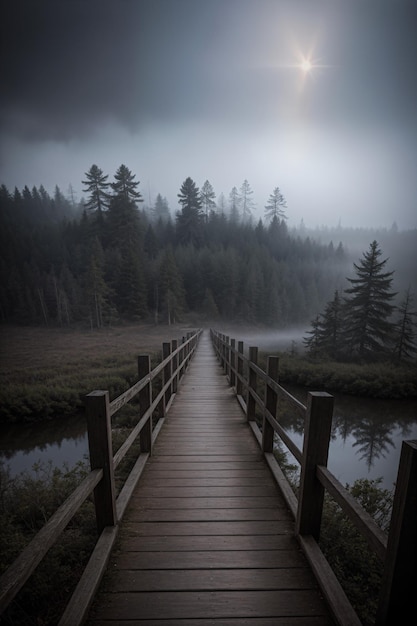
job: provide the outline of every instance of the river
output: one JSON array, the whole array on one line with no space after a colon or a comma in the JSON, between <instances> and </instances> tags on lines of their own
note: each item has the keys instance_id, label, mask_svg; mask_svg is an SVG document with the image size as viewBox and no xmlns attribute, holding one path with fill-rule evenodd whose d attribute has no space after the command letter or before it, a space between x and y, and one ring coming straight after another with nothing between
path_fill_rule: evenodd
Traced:
<instances>
[{"instance_id":1,"label":"river","mask_svg":"<svg viewBox=\"0 0 417 626\"><path fill-rule=\"evenodd\" d=\"M344 484L352 484L358 478L376 479L382 477L381 486L391 489L396 479L402 440L417 439L417 400L381 400L353 397L345 395L335 395L335 407L328 465L333 474ZM11 477L25 471L33 473L34 464L51 462L53 467L73 467L78 461L88 459L88 443L86 433L85 419L81 416L56 420L36 424L12 425L2 429L0 433L0 463L9 468ZM284 418L282 424L298 447L302 448L302 424L298 419ZM289 390L306 404L306 390L294 387Z\"/></svg>"}]
</instances>

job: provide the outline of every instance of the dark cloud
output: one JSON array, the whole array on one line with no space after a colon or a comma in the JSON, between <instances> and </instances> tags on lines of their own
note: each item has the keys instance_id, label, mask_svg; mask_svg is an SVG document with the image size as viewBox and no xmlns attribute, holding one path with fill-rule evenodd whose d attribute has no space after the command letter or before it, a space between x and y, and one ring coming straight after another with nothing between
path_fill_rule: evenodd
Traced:
<instances>
[{"instance_id":1,"label":"dark cloud","mask_svg":"<svg viewBox=\"0 0 417 626\"><path fill-rule=\"evenodd\" d=\"M415 2L373 0L341 2L332 1L204 0L14 0L6 3L2 24L2 84L1 123L8 131L30 139L66 139L91 133L105 121L114 121L134 130L154 120L175 121L188 118L233 120L245 118L256 124L256 116L279 112L280 91L285 92L284 79L260 68L261 63L280 61L284 54L283 34L288 27L298 31L299 39L318 29L324 32L319 52L329 66L330 81L313 86L312 110L328 122L355 118L370 123L378 118L394 120L399 115L415 120L416 79L414 65L417 54Z\"/></svg>"},{"instance_id":2,"label":"dark cloud","mask_svg":"<svg viewBox=\"0 0 417 626\"><path fill-rule=\"evenodd\" d=\"M354 205L383 207L390 220L398 204L406 212L408 222L415 219L417 144L417 4L416 0L5 0L0 25L1 81L0 118L3 179L7 185L75 183L94 161L111 173L123 162L140 168L139 180L145 176L175 200L180 183L195 170L201 179L213 178L225 193L246 178L267 197L273 187L280 184L300 208L317 212L323 204L347 211ZM308 53L319 67L304 78L296 65ZM354 185L356 200L347 198L346 188ZM170 181L169 194L162 186Z\"/></svg>"}]
</instances>

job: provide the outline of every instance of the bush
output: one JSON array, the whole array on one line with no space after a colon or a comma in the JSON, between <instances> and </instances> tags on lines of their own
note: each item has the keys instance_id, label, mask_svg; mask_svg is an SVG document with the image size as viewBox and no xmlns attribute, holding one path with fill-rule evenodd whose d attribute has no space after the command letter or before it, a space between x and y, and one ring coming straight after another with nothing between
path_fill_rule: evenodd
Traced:
<instances>
[{"instance_id":1,"label":"bush","mask_svg":"<svg viewBox=\"0 0 417 626\"><path fill-rule=\"evenodd\" d=\"M35 623L47 626L57 624L62 613L78 581L95 544L97 538L95 516L92 502L88 500L72 520L55 545L49 552L8 608L2 616L2 623L7 624L31 625ZM0 510L1 539L0 544L0 573L4 572L49 518L76 487L85 475L87 469L80 463L70 471L53 469L51 464L34 466L34 476L24 473L13 479L0 467L0 487L1 491Z\"/></svg>"}]
</instances>

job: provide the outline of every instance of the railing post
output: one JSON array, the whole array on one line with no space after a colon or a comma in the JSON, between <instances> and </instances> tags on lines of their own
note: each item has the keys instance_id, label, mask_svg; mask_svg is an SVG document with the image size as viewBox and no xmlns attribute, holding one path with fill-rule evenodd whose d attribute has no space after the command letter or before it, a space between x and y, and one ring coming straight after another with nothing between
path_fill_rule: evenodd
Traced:
<instances>
[{"instance_id":1,"label":"railing post","mask_svg":"<svg viewBox=\"0 0 417 626\"><path fill-rule=\"evenodd\" d=\"M243 355L244 349L244 345L243 341L238 341L237 369L238 377L237 376L236 394L242 396L243 394L243 385L242 381L243 373L243 358L239 355Z\"/></svg>"},{"instance_id":2,"label":"railing post","mask_svg":"<svg viewBox=\"0 0 417 626\"><path fill-rule=\"evenodd\" d=\"M163 386L170 380L171 374L171 362L170 360L163 370ZM170 343L164 341L163 346L163 361L169 356L171 352L171 348ZM164 395L164 415L165 413L165 409L170 399L171 395L171 387L168 387Z\"/></svg>"},{"instance_id":3,"label":"railing post","mask_svg":"<svg viewBox=\"0 0 417 626\"><path fill-rule=\"evenodd\" d=\"M312 535L318 542L319 538L324 498L324 488L316 477L316 469L317 465L327 466L328 453L331 433L334 399L331 395L325 392L309 392L304 432L303 455L301 470L296 527L296 535Z\"/></svg>"},{"instance_id":4,"label":"railing post","mask_svg":"<svg viewBox=\"0 0 417 626\"><path fill-rule=\"evenodd\" d=\"M117 517L115 501L115 490L112 445L111 420L109 406L109 391L96 390L86 396L86 412L90 461L91 469L103 469L103 478L94 490L94 501L98 534L100 534L106 526L113 526L117 524Z\"/></svg>"},{"instance_id":5,"label":"railing post","mask_svg":"<svg viewBox=\"0 0 417 626\"><path fill-rule=\"evenodd\" d=\"M178 384L178 374L177 370L178 366L178 353L173 356L172 363L172 373L176 372L172 382L172 393L176 393L177 392ZM178 347L178 341L175 339L171 340L172 352L176 351Z\"/></svg>"},{"instance_id":6,"label":"railing post","mask_svg":"<svg viewBox=\"0 0 417 626\"><path fill-rule=\"evenodd\" d=\"M274 429L264 414L263 418L262 437L262 448L263 452L273 452L274 434ZM265 398L265 409L276 419L277 407L277 394L266 381ZM267 374L274 382L278 382L279 362L279 358L276 356L268 356L267 365Z\"/></svg>"},{"instance_id":7,"label":"railing post","mask_svg":"<svg viewBox=\"0 0 417 626\"><path fill-rule=\"evenodd\" d=\"M152 455L152 418L150 415L147 421L140 433L140 452L148 452ZM140 410L140 416L143 416L150 407L152 400L152 387L151 380L150 380L142 390L141 389L138 395ZM151 370L151 360L149 355L138 355L138 375L140 380L149 374Z\"/></svg>"},{"instance_id":8,"label":"railing post","mask_svg":"<svg viewBox=\"0 0 417 626\"><path fill-rule=\"evenodd\" d=\"M257 382L257 376L251 367L251 363L257 364L258 360L258 347L250 347L249 350L248 377L248 386L247 409L247 420L251 421L255 420L256 403L250 391L253 390L256 392Z\"/></svg>"},{"instance_id":9,"label":"railing post","mask_svg":"<svg viewBox=\"0 0 417 626\"><path fill-rule=\"evenodd\" d=\"M229 361L230 353L229 342L230 340L229 336L225 336L225 353L224 371L227 377L227 374L228 376L230 372L230 368Z\"/></svg>"},{"instance_id":10,"label":"railing post","mask_svg":"<svg viewBox=\"0 0 417 626\"><path fill-rule=\"evenodd\" d=\"M230 358L230 383L231 387L235 387L236 381L236 373L235 368L236 364L235 349L235 343L236 343L234 338L232 338L230 342L231 347Z\"/></svg>"},{"instance_id":11,"label":"railing post","mask_svg":"<svg viewBox=\"0 0 417 626\"><path fill-rule=\"evenodd\" d=\"M409 616L415 613L415 608L417 585L417 440L403 441L397 479L388 539L386 557L376 621L376 625L406 624L410 620Z\"/></svg>"}]
</instances>

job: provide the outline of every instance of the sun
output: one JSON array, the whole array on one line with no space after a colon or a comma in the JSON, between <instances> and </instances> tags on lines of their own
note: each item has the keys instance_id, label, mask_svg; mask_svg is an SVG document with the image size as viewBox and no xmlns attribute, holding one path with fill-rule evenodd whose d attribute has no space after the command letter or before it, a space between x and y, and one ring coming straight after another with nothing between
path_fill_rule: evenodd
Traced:
<instances>
[{"instance_id":1,"label":"sun","mask_svg":"<svg viewBox=\"0 0 417 626\"><path fill-rule=\"evenodd\" d=\"M304 58L299 66L304 73L307 73L311 71L313 67L312 63L311 62L308 58Z\"/></svg>"}]
</instances>

